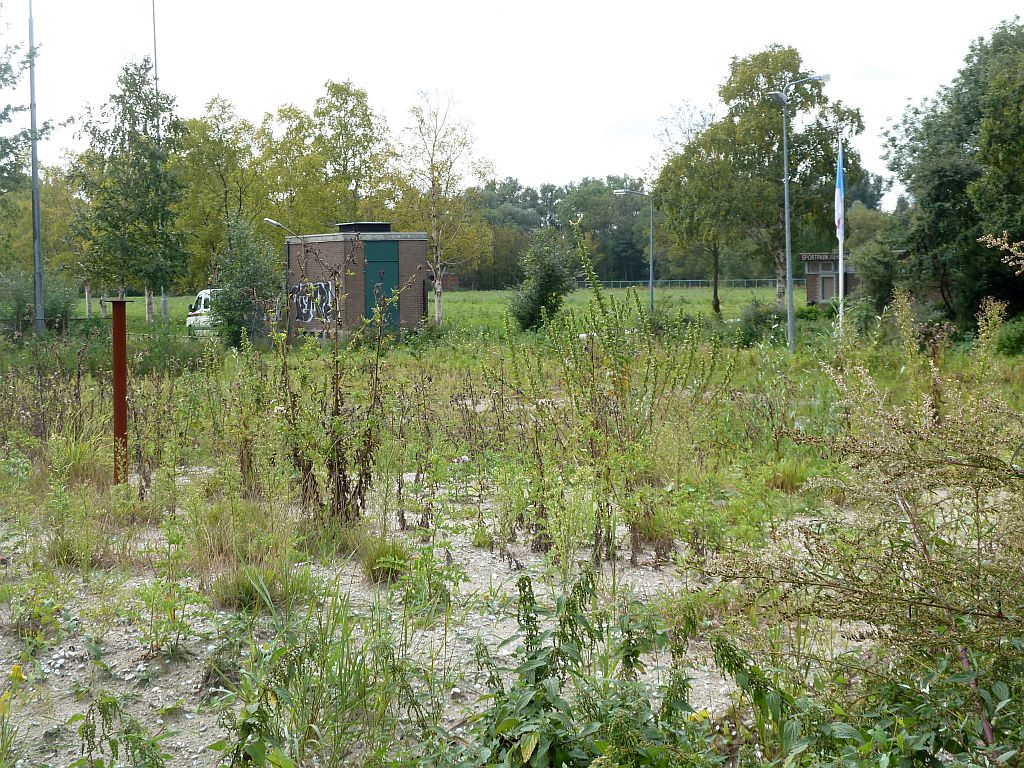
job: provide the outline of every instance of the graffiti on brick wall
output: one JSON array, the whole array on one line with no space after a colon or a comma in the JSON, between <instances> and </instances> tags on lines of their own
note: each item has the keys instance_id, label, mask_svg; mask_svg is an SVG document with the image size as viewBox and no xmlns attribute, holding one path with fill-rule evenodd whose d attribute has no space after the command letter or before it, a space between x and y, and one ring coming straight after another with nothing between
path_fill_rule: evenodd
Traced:
<instances>
[{"instance_id":1,"label":"graffiti on brick wall","mask_svg":"<svg viewBox=\"0 0 1024 768\"><path fill-rule=\"evenodd\" d=\"M302 282L292 287L289 292L294 322L298 324L309 324L316 320L324 321L333 317L335 301L335 287L333 282L328 281L314 283Z\"/></svg>"}]
</instances>

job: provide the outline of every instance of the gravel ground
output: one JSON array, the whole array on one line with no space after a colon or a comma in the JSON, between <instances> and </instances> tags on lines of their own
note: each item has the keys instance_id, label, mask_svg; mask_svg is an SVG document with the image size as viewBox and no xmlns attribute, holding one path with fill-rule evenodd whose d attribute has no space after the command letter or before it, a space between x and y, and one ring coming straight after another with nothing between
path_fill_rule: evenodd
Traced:
<instances>
[{"instance_id":1,"label":"gravel ground","mask_svg":"<svg viewBox=\"0 0 1024 768\"><path fill-rule=\"evenodd\" d=\"M123 610L133 591L155 576L140 565L114 591L98 589L95 574L66 573L66 597L59 609L62 629L56 641L26 660L24 642L16 635L9 610L0 625L0 663L5 674L17 667L27 680L18 686L13 709L22 755L19 766L66 766L80 755L78 725L68 720L87 709L90 694L103 689L124 698L125 709L153 732L167 734L163 742L172 766L217 766L218 755L206 747L224 735L203 677L217 645L219 630L230 622L229 614L197 607L189 622L193 634L173 660L149 654L139 627ZM423 659L433 658L447 669L448 700L442 723L458 732L475 710L485 681L475 668L475 647L482 641L499 660L512 661L513 648L498 646L515 632L514 607L517 581L524 571L533 577L538 601L548 603L553 592L551 570L543 556L524 546L510 546L499 552L474 547L467 532L446 533L443 545L436 545L437 558L448 558L463 568L467 579L460 585L452 622L416 631L411 650ZM613 565L605 563L599 585L615 584L619 595L647 602L680 591L684 580L673 566L648 563L633 567L623 560ZM692 704L714 715L726 708L733 688L715 668L703 643L693 643ZM314 575L348 594L354 611L367 613L384 588L368 582L355 562L344 561L330 567L309 564ZM6 584L26 576L20 550L1 553L7 558ZM668 654L650 659L645 678L653 683L668 674ZM91 643L98 615L106 617L101 643ZM152 541L160 536L155 528L138 539ZM409 534L404 534L412 547L426 546ZM107 616L102 609L104 599L115 606Z\"/></svg>"}]
</instances>

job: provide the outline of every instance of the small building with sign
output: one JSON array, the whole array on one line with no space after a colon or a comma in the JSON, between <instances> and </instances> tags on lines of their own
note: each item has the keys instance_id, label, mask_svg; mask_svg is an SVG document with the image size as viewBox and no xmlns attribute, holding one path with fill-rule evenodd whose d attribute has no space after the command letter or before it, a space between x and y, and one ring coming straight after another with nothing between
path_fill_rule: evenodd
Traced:
<instances>
[{"instance_id":1,"label":"small building with sign","mask_svg":"<svg viewBox=\"0 0 1024 768\"><path fill-rule=\"evenodd\" d=\"M838 253L801 253L800 258L804 265L806 280L806 300L808 305L827 303L838 297L839 290ZM856 268L852 265L848 251L844 258L844 270L845 274L844 287L845 295L849 296L856 288L859 283L859 278Z\"/></svg>"},{"instance_id":2,"label":"small building with sign","mask_svg":"<svg viewBox=\"0 0 1024 768\"><path fill-rule=\"evenodd\" d=\"M378 304L386 305L386 323L393 328L414 328L427 314L427 235L422 232L393 232L388 222L352 222L338 225L339 232L286 238L289 335L298 334L322 335L333 328L356 329L371 317Z\"/></svg>"}]
</instances>

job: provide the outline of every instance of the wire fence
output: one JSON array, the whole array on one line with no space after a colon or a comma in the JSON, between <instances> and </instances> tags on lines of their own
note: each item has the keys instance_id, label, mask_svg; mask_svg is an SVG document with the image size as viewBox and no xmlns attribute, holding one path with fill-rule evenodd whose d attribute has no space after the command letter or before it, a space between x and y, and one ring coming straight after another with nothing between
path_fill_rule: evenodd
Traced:
<instances>
[{"instance_id":1,"label":"wire fence","mask_svg":"<svg viewBox=\"0 0 1024 768\"><path fill-rule=\"evenodd\" d=\"M777 283L776 278L768 279L727 279L719 281L719 288L775 288ZM712 288L712 281L707 279L699 279L677 280L662 279L653 281L656 288ZM645 288L649 286L649 281L645 280L634 281L614 280L612 281L599 281L601 286L608 289L619 288L641 287ZM588 287L588 282L580 280L576 280L576 289L583 289ZM793 279L794 286L801 287L805 284L805 278Z\"/></svg>"}]
</instances>

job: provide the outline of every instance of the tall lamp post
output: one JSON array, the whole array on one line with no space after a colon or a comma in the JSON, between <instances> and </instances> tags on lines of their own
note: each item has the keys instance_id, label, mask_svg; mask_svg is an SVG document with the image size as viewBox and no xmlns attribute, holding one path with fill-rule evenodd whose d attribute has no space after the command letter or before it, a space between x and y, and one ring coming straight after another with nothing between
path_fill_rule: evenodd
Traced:
<instances>
[{"instance_id":1,"label":"tall lamp post","mask_svg":"<svg viewBox=\"0 0 1024 768\"><path fill-rule=\"evenodd\" d=\"M617 196L622 196L630 194L648 199L650 206L649 237L649 307L652 317L654 312L654 228L653 205L653 197L649 194L629 189L615 189L612 193Z\"/></svg>"},{"instance_id":2,"label":"tall lamp post","mask_svg":"<svg viewBox=\"0 0 1024 768\"><path fill-rule=\"evenodd\" d=\"M299 235L283 224L275 220L268 217L264 217L263 222L271 226L281 229L287 233L299 239L303 247L305 253L305 241L303 237ZM284 282L284 293L287 301L288 285L288 273L290 266L290 257L287 242L286 244L286 252Z\"/></svg>"},{"instance_id":3,"label":"tall lamp post","mask_svg":"<svg viewBox=\"0 0 1024 768\"><path fill-rule=\"evenodd\" d=\"M788 105L793 91L796 86L804 83L816 81L827 81L831 78L829 74L821 74L808 77L787 83L783 87L781 91L773 92L769 94L774 100L782 106L783 123L784 201L786 276L787 308L787 339L790 353L795 352L796 347L793 290L793 278L790 225L790 204L788 158Z\"/></svg>"},{"instance_id":4,"label":"tall lamp post","mask_svg":"<svg viewBox=\"0 0 1024 768\"><path fill-rule=\"evenodd\" d=\"M285 244L285 251L283 295L283 299L285 303L285 315L287 319L289 311L289 300L288 285L290 265L290 251L287 241ZM303 269L304 267L306 244L305 239L280 222L268 217L264 217L263 222L271 226L278 228L295 237L300 241L303 251ZM290 340L290 322L286 321L286 334Z\"/></svg>"}]
</instances>

